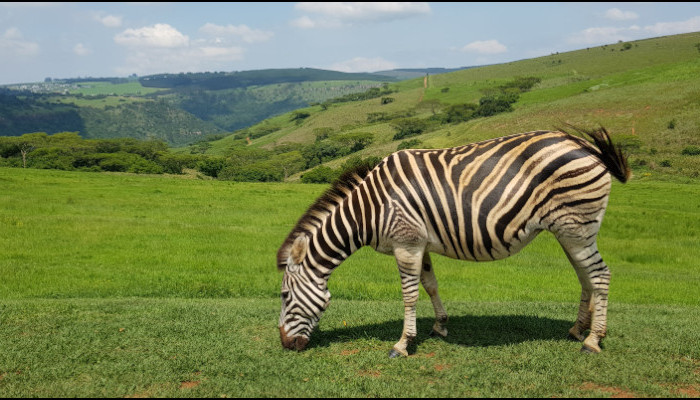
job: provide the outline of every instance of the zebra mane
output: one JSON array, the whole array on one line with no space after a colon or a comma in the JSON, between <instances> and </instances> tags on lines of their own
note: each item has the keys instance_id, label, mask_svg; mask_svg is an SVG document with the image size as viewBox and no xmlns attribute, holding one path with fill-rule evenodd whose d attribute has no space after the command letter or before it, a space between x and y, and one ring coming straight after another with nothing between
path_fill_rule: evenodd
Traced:
<instances>
[{"instance_id":1,"label":"zebra mane","mask_svg":"<svg viewBox=\"0 0 700 400\"><path fill-rule=\"evenodd\" d=\"M331 209L347 198L349 192L359 185L369 173L372 167L364 163L356 167L346 171L332 183L331 187L324 192L309 208L298 221L279 249L277 255L277 266L280 271L285 270L290 249L294 241L299 235L308 233L307 226L318 220L318 214L328 214Z\"/></svg>"},{"instance_id":2,"label":"zebra mane","mask_svg":"<svg viewBox=\"0 0 700 400\"><path fill-rule=\"evenodd\" d=\"M585 130L569 124L565 124L570 128L579 133L583 133L592 139L600 152L598 156L613 176L623 183L627 182L631 175L631 171L628 164L627 158L622 152L620 147L614 144L607 130L603 127L593 130ZM569 133L562 129L559 129L562 132Z\"/></svg>"}]
</instances>

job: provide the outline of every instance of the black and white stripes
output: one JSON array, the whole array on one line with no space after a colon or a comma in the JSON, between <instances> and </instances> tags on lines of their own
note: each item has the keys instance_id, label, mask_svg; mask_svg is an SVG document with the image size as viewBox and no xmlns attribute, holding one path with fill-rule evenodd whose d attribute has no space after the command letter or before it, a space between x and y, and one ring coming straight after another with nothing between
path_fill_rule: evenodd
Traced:
<instances>
[{"instance_id":1,"label":"black and white stripes","mask_svg":"<svg viewBox=\"0 0 700 400\"><path fill-rule=\"evenodd\" d=\"M278 268L285 271L282 288L282 308L279 325L284 347L301 349L305 346L330 297L326 284L333 269L360 247L367 245L396 257L401 278L405 308L405 326L401 339L393 348L391 355L406 354L406 346L415 336L415 306L420 281L430 294L436 313L435 334L447 335L445 325L447 318L437 293L437 285L428 254L432 252L459 259L481 261L502 259L518 252L540 232L546 229L556 236L576 271L582 286L581 305L577 322L570 332L573 337L583 340L583 331L592 329L584 344L586 350L600 352L598 343L606 331L607 288L610 274L597 250L595 240L607 204L610 187L610 174L625 182L630 173L620 150L613 146L606 130L587 132L594 139L595 145L579 137L560 132L538 131L514 135L449 149L399 151L387 157L372 170L357 170L344 175L301 218L278 252Z\"/></svg>"}]
</instances>

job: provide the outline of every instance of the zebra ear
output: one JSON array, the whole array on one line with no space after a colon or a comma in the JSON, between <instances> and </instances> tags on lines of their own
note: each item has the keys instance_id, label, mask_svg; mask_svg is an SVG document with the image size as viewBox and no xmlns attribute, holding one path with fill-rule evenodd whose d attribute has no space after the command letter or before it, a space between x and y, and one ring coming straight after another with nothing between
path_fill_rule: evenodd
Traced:
<instances>
[{"instance_id":1,"label":"zebra ear","mask_svg":"<svg viewBox=\"0 0 700 400\"><path fill-rule=\"evenodd\" d=\"M307 236L302 234L296 238L291 247L290 256L294 264L301 264L306 255L308 247L308 240Z\"/></svg>"}]
</instances>

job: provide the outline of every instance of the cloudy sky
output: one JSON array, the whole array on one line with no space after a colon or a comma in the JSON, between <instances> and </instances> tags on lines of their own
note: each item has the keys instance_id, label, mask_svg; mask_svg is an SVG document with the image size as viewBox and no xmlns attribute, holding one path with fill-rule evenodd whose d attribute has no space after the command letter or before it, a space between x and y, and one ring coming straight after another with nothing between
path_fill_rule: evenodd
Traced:
<instances>
[{"instance_id":1,"label":"cloudy sky","mask_svg":"<svg viewBox=\"0 0 700 400\"><path fill-rule=\"evenodd\" d=\"M610 43L682 33L700 31L700 3L321 3L0 3L0 84L41 81L45 78L100 77L143 75L165 72L236 71L257 69L310 67L350 72L376 71L396 68L455 67L507 62Z\"/></svg>"}]
</instances>

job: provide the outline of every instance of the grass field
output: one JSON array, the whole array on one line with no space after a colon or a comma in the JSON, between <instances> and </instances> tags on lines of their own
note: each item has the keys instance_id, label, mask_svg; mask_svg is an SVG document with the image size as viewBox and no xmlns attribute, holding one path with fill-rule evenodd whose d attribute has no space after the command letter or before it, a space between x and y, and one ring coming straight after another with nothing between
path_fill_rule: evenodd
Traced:
<instances>
[{"instance_id":1,"label":"grass field","mask_svg":"<svg viewBox=\"0 0 700 400\"><path fill-rule=\"evenodd\" d=\"M275 268L275 252L294 223L325 186L275 183L254 184L149 176L0 168L0 397L401 397L405 396L470 397L697 397L700 393L699 273L700 239L700 182L694 180L654 181L639 176L625 185L614 184L598 247L612 270L608 332L601 355L580 354L580 344L565 339L575 317L580 289L574 273L552 236L543 234L518 255L495 263L466 263L437 256L433 259L443 299L450 318L448 339L428 338L433 311L424 291L418 306L419 336L409 358L389 360L386 354L401 334L403 314L398 273L391 258L363 248L334 272L329 284L333 299L305 353L283 351L277 329L281 276Z\"/></svg>"}]
</instances>

